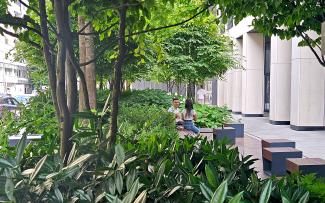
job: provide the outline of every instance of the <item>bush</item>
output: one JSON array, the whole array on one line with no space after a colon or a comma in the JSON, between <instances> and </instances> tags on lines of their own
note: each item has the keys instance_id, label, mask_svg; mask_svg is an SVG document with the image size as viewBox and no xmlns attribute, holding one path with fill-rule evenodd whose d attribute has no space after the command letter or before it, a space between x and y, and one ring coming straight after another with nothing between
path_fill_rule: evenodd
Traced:
<instances>
[{"instance_id":1,"label":"bush","mask_svg":"<svg viewBox=\"0 0 325 203\"><path fill-rule=\"evenodd\" d=\"M8 146L8 137L12 135L17 134L22 128L26 129L25 133L28 134L30 133L35 134L43 134L43 139L38 141L34 141L33 144L28 146L26 155L31 156L42 156L45 154L52 154L58 151L59 145L59 140L57 132L58 128L58 125L52 100L50 92L41 92L36 96L31 98L28 105L21 108L19 118L15 118L11 113L6 113L0 123L1 135L1 142L2 146L0 153L5 154L14 153L14 149Z\"/></svg>"},{"instance_id":2,"label":"bush","mask_svg":"<svg viewBox=\"0 0 325 203\"><path fill-rule=\"evenodd\" d=\"M160 106L164 108L168 108L171 104L171 103L173 96L167 94L165 91L157 89L146 89L144 90L135 90L124 92L123 93L121 97L121 103L122 103L127 106L138 105L155 105Z\"/></svg>"},{"instance_id":3,"label":"bush","mask_svg":"<svg viewBox=\"0 0 325 203\"><path fill-rule=\"evenodd\" d=\"M230 113L226 107L217 107L205 105L198 104L194 104L194 108L196 111L198 116L197 125L202 128L211 128L220 127L226 123L230 121L231 117Z\"/></svg>"}]
</instances>

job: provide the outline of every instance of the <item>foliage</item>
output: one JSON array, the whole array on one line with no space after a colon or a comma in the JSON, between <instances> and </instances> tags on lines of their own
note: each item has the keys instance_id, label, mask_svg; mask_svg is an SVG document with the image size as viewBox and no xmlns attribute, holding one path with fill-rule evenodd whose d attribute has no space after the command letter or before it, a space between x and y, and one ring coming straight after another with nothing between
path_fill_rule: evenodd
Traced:
<instances>
[{"instance_id":1,"label":"foliage","mask_svg":"<svg viewBox=\"0 0 325 203\"><path fill-rule=\"evenodd\" d=\"M199 104L195 104L194 107L196 111L198 116L198 120L196 122L197 125L202 128L213 128L220 127L231 120L231 114L226 107L219 107L204 105Z\"/></svg>"},{"instance_id":2,"label":"foliage","mask_svg":"<svg viewBox=\"0 0 325 203\"><path fill-rule=\"evenodd\" d=\"M324 183L312 176L291 175L281 179L272 179L261 181L252 167L254 160L250 156L242 157L236 148L227 144L224 140L217 140L209 141L205 138L195 137L186 137L180 140L175 130L173 117L156 106L132 105L122 107L119 119L120 129L119 144L115 146L115 155L113 160L109 160L107 145L108 141L106 137L101 135L98 130L103 127L99 120L100 115L82 113L75 115L75 134L73 138L75 143L66 165L58 154L34 157L33 166L23 156L23 151L25 144L25 136L21 141L16 149L15 157L0 158L0 180L3 184L0 188L0 195L5 195L7 199L18 202L27 201L66 202L70 201L85 202L132 202L136 199L142 202L236 202L242 201L247 202L279 202L283 200L305 202L309 199L315 202L321 202ZM91 121L88 126L79 126L77 120L87 118Z\"/></svg>"},{"instance_id":3,"label":"foliage","mask_svg":"<svg viewBox=\"0 0 325 203\"><path fill-rule=\"evenodd\" d=\"M164 108L166 108L171 105L171 102L173 97L172 96L167 94L165 91L157 89L147 89L145 90L134 90L125 92L122 94L121 101L124 105L128 106L137 105L155 105L160 106Z\"/></svg>"},{"instance_id":4,"label":"foliage","mask_svg":"<svg viewBox=\"0 0 325 203\"><path fill-rule=\"evenodd\" d=\"M237 23L244 18L250 16L254 17L253 24L256 30L268 36L277 35L282 39L289 39L299 35L304 38L300 45L308 46L315 51L320 48L321 40L321 23L325 21L325 6L322 0L289 1L276 0L266 2L262 0L244 0L246 1L238 0L234 0L230 1L226 0L212 0L209 2L217 4L223 15L224 21L234 18L236 24ZM323 58L315 52L314 55L318 58L321 65L325 66L325 62ZM318 36L315 38L310 38L310 31L314 31Z\"/></svg>"},{"instance_id":5,"label":"foliage","mask_svg":"<svg viewBox=\"0 0 325 203\"><path fill-rule=\"evenodd\" d=\"M222 75L229 69L235 66L236 62L231 49L231 45L229 39L226 37L221 35L217 35L209 30L207 26L196 26L184 26L173 33L173 35L162 43L162 48L165 55L161 62L157 65L152 74L154 79L161 82L171 81L175 81L179 83L187 83L191 82L196 84L200 83L209 78Z\"/></svg>"},{"instance_id":6,"label":"foliage","mask_svg":"<svg viewBox=\"0 0 325 203\"><path fill-rule=\"evenodd\" d=\"M78 151L75 147L71 152L67 165L64 165L62 159L56 155L52 156L46 155L38 161L34 168L21 169L22 152L26 143L25 135L17 148L16 157L7 159L0 158L1 167L0 171L2 184L1 191L1 196L5 195L9 201L18 202L71 202L121 202L132 203L137 197L138 202L145 202L146 191L139 192L142 187L137 176L136 169L129 169L128 165L134 161L136 157L129 157L124 153L123 149L119 144L115 148L115 158L110 163L101 151L96 154L90 154L78 155ZM96 167L97 165L102 167Z\"/></svg>"},{"instance_id":7,"label":"foliage","mask_svg":"<svg viewBox=\"0 0 325 203\"><path fill-rule=\"evenodd\" d=\"M41 134L44 136L41 140L33 142L33 144L29 145L26 150L26 156L42 156L45 154L51 154L55 153L58 149L58 138L57 131L58 127L57 120L55 116L55 112L51 98L50 92L41 92L36 96L31 98L28 105L21 107L19 119L15 118L12 114L6 114L3 118L0 123L1 127L2 144L1 153L5 154L13 152L11 147L7 146L9 136L16 134L25 127L25 134Z\"/></svg>"}]
</instances>

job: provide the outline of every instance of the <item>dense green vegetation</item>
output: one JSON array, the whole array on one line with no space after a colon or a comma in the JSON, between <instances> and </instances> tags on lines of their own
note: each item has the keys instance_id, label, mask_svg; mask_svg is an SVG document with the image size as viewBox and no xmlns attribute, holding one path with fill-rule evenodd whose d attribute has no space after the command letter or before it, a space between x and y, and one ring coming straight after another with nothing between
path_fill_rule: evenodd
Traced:
<instances>
[{"instance_id":1,"label":"dense green vegetation","mask_svg":"<svg viewBox=\"0 0 325 203\"><path fill-rule=\"evenodd\" d=\"M0 158L0 179L5 187L1 187L0 197L16 202L66 202L70 201L83 202L282 202L325 202L324 189L325 185L324 181L312 175L305 176L293 174L281 179L274 179L260 180L252 167L254 160L249 156L243 157L239 154L238 149L228 145L226 141L208 141L202 138L187 137L179 140L175 127L173 116L165 110L170 103L171 96L159 90L129 91L123 95L121 109L119 117L119 135L113 160L108 157L108 140L105 136L108 130L107 117L100 114L79 113L75 115L74 134L73 138L74 146L66 165L60 157L57 148L50 148L51 144L56 147L59 140L54 130L58 125L48 119L40 121L35 118L52 118L54 113L52 103L41 106L49 95L41 94L33 99L28 107L22 111L22 115L28 111L33 119L28 122L26 118L23 125L30 126L29 132L33 130L32 126L41 123L44 127L37 133L47 132L44 137L44 141L34 142L26 146L24 138L16 148L11 148L11 153ZM202 105L196 105L196 109L202 113L206 111L208 116L217 114L217 118L208 118L208 122L201 121L201 125L208 126L214 121L222 123L230 119L227 109L207 107ZM22 123L12 123L10 129L18 128ZM87 124L83 124L84 119L88 120ZM135 100L129 100L134 96ZM145 95L151 96L146 99ZM52 128L52 133L48 132Z\"/></svg>"}]
</instances>

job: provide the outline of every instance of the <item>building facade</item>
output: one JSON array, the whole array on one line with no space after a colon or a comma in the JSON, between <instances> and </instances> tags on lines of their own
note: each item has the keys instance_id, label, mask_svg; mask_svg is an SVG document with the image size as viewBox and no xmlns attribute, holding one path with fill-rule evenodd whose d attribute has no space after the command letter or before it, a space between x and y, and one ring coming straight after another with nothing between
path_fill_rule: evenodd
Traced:
<instances>
[{"instance_id":1,"label":"building facade","mask_svg":"<svg viewBox=\"0 0 325 203\"><path fill-rule=\"evenodd\" d=\"M252 22L252 18L246 18L236 25L230 27L227 32L229 36L233 39L235 51L238 53L242 66L228 71L223 79L217 81L217 97L216 102L218 106L227 106L234 114L241 114L246 117L251 117L268 116L271 124L278 125L290 125L291 129L298 130L325 130L325 68L320 65L315 57L309 47L299 47L300 38L294 38L290 40L282 40L276 36L266 37L256 31L250 26Z\"/></svg>"},{"instance_id":2,"label":"building facade","mask_svg":"<svg viewBox=\"0 0 325 203\"><path fill-rule=\"evenodd\" d=\"M16 38L10 36L5 34L0 35L0 89L0 94L6 94L4 93L15 94L30 94L32 91L32 87L29 81L28 76L28 70L25 64L20 62L16 62L12 57L12 53L14 53L14 49L16 40ZM26 11L25 7L21 5L19 1L15 2L17 3L12 3L9 8L9 11L12 15L21 17ZM14 31L10 28L6 28L7 30ZM0 26L4 26L1 23Z\"/></svg>"}]
</instances>

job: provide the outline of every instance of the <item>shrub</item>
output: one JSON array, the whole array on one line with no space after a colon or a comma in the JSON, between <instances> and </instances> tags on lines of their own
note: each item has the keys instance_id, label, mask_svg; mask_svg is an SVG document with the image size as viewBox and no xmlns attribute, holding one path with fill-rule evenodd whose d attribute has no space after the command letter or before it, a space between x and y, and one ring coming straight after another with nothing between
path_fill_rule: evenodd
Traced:
<instances>
[{"instance_id":1,"label":"shrub","mask_svg":"<svg viewBox=\"0 0 325 203\"><path fill-rule=\"evenodd\" d=\"M226 123L230 121L231 117L230 113L226 107L219 107L204 105L199 104L195 104L194 107L196 111L198 116L197 125L202 128L211 128L220 127Z\"/></svg>"},{"instance_id":2,"label":"shrub","mask_svg":"<svg viewBox=\"0 0 325 203\"><path fill-rule=\"evenodd\" d=\"M15 118L12 114L9 113L4 115L4 116L0 123L1 133L1 142L3 147L1 149L1 153L6 154L9 152L14 152L13 148L11 148L7 145L9 136L16 134L23 128L26 129L25 133L39 134L43 134L43 139L38 141L34 141L33 144L28 146L26 150L26 155L33 156L42 156L45 154L53 154L58 150L59 146L59 141L57 133L58 127L57 120L55 116L55 112L51 97L50 92L40 92L39 95L31 98L28 105L21 108L19 118Z\"/></svg>"},{"instance_id":3,"label":"shrub","mask_svg":"<svg viewBox=\"0 0 325 203\"><path fill-rule=\"evenodd\" d=\"M136 90L128 91L123 93L121 99L121 103L122 103L127 106L138 105L155 105L160 106L164 108L169 108L167 107L171 105L171 103L173 96L167 94L165 91L157 89L147 89L143 90Z\"/></svg>"}]
</instances>

